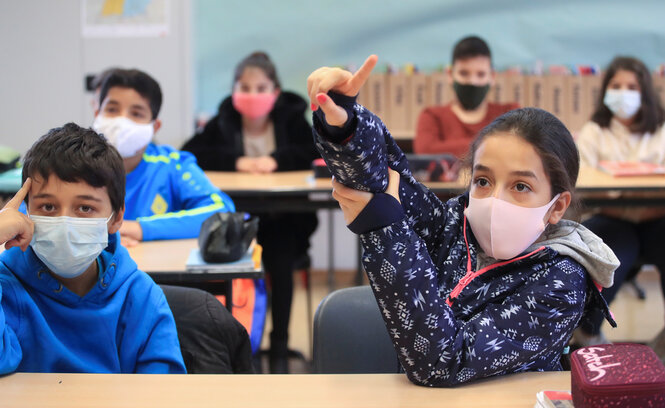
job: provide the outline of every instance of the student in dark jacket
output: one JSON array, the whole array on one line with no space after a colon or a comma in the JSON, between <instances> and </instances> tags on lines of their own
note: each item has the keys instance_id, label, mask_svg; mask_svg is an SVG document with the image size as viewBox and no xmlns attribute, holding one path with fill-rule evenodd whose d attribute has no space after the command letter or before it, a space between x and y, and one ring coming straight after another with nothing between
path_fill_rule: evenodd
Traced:
<instances>
[{"instance_id":1,"label":"student in dark jacket","mask_svg":"<svg viewBox=\"0 0 665 408\"><path fill-rule=\"evenodd\" d=\"M315 143L335 178L333 195L338 201L351 230L359 234L363 249L363 264L400 361L412 383L429 386L450 386L486 377L517 372L561 370L560 358L584 312L600 307L614 325L596 285L610 287L619 260L599 238L577 222L561 219L572 201L579 168L579 156L570 133L560 121L545 111L533 108L516 109L501 116L481 131L471 147L471 182L467 193L444 202L412 177L405 157L379 118L355 102L355 96L377 61L372 55L354 76L338 68L321 68L310 75L307 86L313 106L320 106L314 117Z\"/></svg>"},{"instance_id":2,"label":"student in dark jacket","mask_svg":"<svg viewBox=\"0 0 665 408\"><path fill-rule=\"evenodd\" d=\"M264 52L255 52L241 61L235 69L233 93L220 104L218 114L209 121L203 130L185 144L182 149L194 153L201 168L205 170L263 173L309 169L313 160L318 156L311 139L311 127L304 117L307 105L304 99L293 93L282 91L275 67L269 57ZM287 372L288 330L293 291L293 267L296 260L305 254L309 246L309 238L317 226L316 213L279 213L267 212L260 214L258 241L263 247L263 262L272 284L272 311L273 329L271 333L270 360L271 372L280 373Z\"/></svg>"}]
</instances>

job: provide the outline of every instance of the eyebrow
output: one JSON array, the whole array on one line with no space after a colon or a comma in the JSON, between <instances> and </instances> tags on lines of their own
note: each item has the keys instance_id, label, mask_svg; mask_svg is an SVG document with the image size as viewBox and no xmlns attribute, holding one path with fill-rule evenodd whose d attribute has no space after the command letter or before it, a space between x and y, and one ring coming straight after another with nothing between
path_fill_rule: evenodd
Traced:
<instances>
[{"instance_id":1,"label":"eyebrow","mask_svg":"<svg viewBox=\"0 0 665 408\"><path fill-rule=\"evenodd\" d=\"M76 198L85 200L89 200L97 202L102 202L102 200L96 197L89 195L77 195Z\"/></svg>"},{"instance_id":2,"label":"eyebrow","mask_svg":"<svg viewBox=\"0 0 665 408\"><path fill-rule=\"evenodd\" d=\"M148 108L142 105L136 104L132 105L131 104L130 109L131 109L143 111L148 111Z\"/></svg>"},{"instance_id":3,"label":"eyebrow","mask_svg":"<svg viewBox=\"0 0 665 408\"><path fill-rule=\"evenodd\" d=\"M531 178L538 180L538 179L534 172L522 170L523 171L514 171L509 174L513 175Z\"/></svg>"},{"instance_id":4,"label":"eyebrow","mask_svg":"<svg viewBox=\"0 0 665 408\"><path fill-rule=\"evenodd\" d=\"M538 180L538 178L535 174L534 172L527 170L515 170L517 171L513 171L509 174L516 176L526 177L531 178ZM492 173L492 170L488 167L481 164L478 164L474 165L474 171L483 171Z\"/></svg>"},{"instance_id":5,"label":"eyebrow","mask_svg":"<svg viewBox=\"0 0 665 408\"><path fill-rule=\"evenodd\" d=\"M148 107L138 104L134 104L130 106L130 109L144 111L148 111L149 109ZM121 103L115 100L111 99L103 106L108 106L110 105L117 106Z\"/></svg>"},{"instance_id":6,"label":"eyebrow","mask_svg":"<svg viewBox=\"0 0 665 408\"><path fill-rule=\"evenodd\" d=\"M102 200L93 196L89 195L77 195L76 198L79 199L88 200L98 202L102 202ZM42 193L36 195L32 197L32 199L51 198L52 198L56 197L52 194L46 193Z\"/></svg>"}]
</instances>

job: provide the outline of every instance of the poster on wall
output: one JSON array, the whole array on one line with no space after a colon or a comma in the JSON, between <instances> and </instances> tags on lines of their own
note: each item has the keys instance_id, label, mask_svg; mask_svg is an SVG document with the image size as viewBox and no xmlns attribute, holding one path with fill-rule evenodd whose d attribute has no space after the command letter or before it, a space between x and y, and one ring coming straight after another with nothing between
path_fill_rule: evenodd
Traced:
<instances>
[{"instance_id":1,"label":"poster on wall","mask_svg":"<svg viewBox=\"0 0 665 408\"><path fill-rule=\"evenodd\" d=\"M167 35L169 30L169 0L81 0L82 36L88 38L141 37L163 37Z\"/></svg>"}]
</instances>

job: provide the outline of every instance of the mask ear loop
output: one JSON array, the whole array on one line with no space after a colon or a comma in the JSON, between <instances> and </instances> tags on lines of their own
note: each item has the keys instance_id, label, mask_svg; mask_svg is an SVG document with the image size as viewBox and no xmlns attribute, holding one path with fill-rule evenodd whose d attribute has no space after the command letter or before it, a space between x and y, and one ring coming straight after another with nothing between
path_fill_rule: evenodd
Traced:
<instances>
[{"instance_id":1,"label":"mask ear loop","mask_svg":"<svg viewBox=\"0 0 665 408\"><path fill-rule=\"evenodd\" d=\"M548 211L552 208L556 201L560 198L561 194L562 193L559 193L550 201ZM543 231L547 230L547 229L551 224L548 222L550 221L546 221L544 226L544 230ZM549 216L547 219L549 220ZM551 217L551 214L550 215Z\"/></svg>"}]
</instances>

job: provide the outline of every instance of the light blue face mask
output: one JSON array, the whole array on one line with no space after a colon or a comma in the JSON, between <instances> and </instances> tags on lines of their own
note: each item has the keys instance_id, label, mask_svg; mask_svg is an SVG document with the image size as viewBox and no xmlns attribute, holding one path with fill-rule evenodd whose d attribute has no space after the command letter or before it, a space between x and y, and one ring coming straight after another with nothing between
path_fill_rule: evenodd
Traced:
<instances>
[{"instance_id":1,"label":"light blue face mask","mask_svg":"<svg viewBox=\"0 0 665 408\"><path fill-rule=\"evenodd\" d=\"M82 274L108 245L108 230L107 223L113 217L113 213L107 218L83 218L63 216L57 217L29 215L34 223L34 233L31 245L38 258L54 273L63 278L73 278Z\"/></svg>"}]
</instances>

